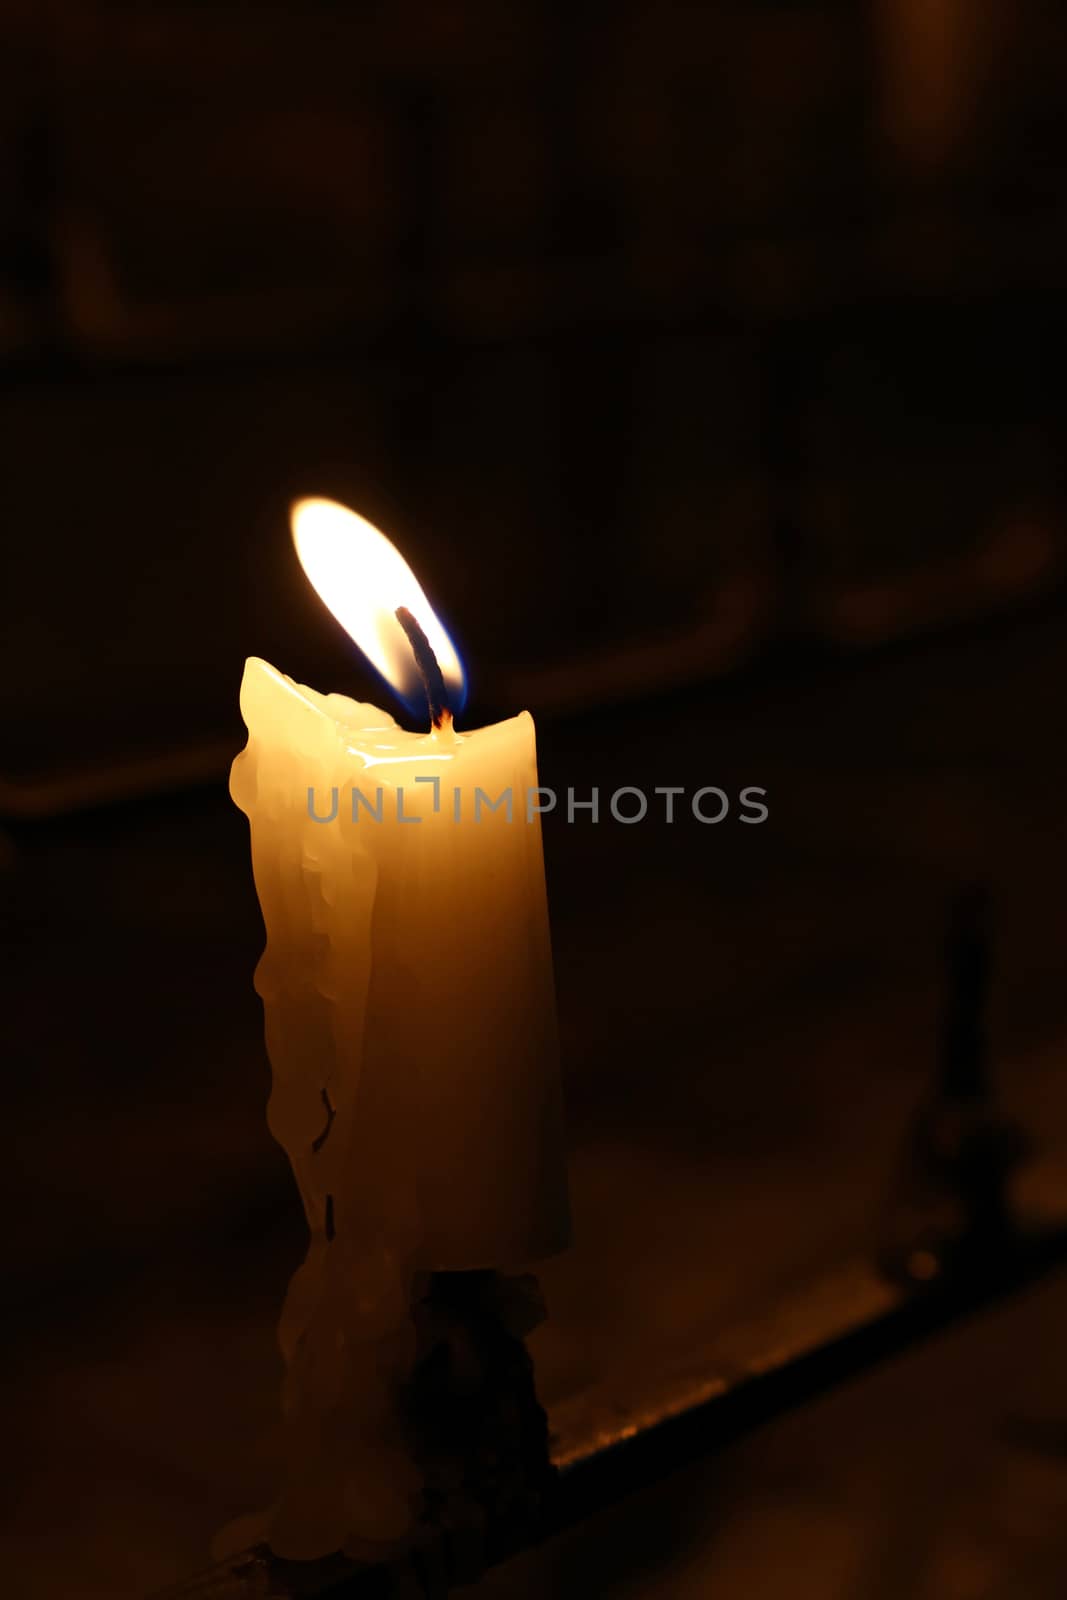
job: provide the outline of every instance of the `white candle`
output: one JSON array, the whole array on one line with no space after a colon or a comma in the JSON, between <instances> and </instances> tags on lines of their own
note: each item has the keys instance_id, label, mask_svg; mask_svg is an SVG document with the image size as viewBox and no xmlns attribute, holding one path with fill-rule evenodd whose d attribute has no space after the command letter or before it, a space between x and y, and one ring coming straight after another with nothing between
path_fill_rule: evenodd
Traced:
<instances>
[{"instance_id":1,"label":"white candle","mask_svg":"<svg viewBox=\"0 0 1067 1600\"><path fill-rule=\"evenodd\" d=\"M509 1267L551 1254L568 1243L568 1217L554 998L539 818L527 799L537 787L534 724L528 713L473 733L455 733L449 720L424 735L405 732L386 713L338 694L320 695L254 658L247 661L240 697L249 743L232 766L231 795L250 821L254 874L268 938L257 972L273 1078L268 1123L292 1162L312 1233L308 1258L291 1284L280 1335L289 1366L288 1409L300 1432L300 1491L289 1494L278 1553L322 1554L356 1531L367 1537L403 1527L406 1479L383 1391L411 1355L406 1335L411 1278L416 1270ZM361 604L358 640L378 666L410 688L412 655L394 610L407 604L427 634L453 690L460 670L446 634L402 561L378 532L344 508L312 502L309 576L322 586L321 558L333 542L332 581L342 577L341 591L321 592L339 616ZM374 1467L350 1476L353 1440L375 1451Z\"/></svg>"}]
</instances>

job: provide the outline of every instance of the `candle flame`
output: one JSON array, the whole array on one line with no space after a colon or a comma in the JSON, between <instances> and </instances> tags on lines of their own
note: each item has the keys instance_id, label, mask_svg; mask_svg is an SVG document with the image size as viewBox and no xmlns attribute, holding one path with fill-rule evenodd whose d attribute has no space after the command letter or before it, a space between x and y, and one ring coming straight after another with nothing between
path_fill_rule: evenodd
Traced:
<instances>
[{"instance_id":1,"label":"candle flame","mask_svg":"<svg viewBox=\"0 0 1067 1600\"><path fill-rule=\"evenodd\" d=\"M417 619L438 661L453 712L459 712L465 700L465 676L458 653L407 562L389 539L363 516L336 502L321 497L298 500L291 508L292 537L303 570L323 602L384 679L414 714L426 706L425 693L410 643L395 613L403 606Z\"/></svg>"}]
</instances>

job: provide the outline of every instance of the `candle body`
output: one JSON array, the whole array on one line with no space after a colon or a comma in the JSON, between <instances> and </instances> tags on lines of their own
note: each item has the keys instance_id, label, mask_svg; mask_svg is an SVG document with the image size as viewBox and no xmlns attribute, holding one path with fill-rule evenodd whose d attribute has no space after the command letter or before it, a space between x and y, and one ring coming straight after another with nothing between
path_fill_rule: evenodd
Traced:
<instances>
[{"instance_id":1,"label":"candle body","mask_svg":"<svg viewBox=\"0 0 1067 1600\"><path fill-rule=\"evenodd\" d=\"M527 793L537 785L534 727L528 714L470 734L408 734L376 708L296 685L262 661L248 660L240 701L250 740L231 771L231 796L249 818L255 881L268 936L256 974L273 1074L268 1123L290 1157L312 1232L308 1258L293 1280L282 1321L282 1345L289 1364L288 1409L305 1430L303 1481L317 1484L291 1554L337 1547L335 1528L403 1521L396 1495L389 1515L366 1499L405 1482L387 1392L411 1357L408 1316L411 1277L418 1270L506 1267L546 1256L567 1244L569 1229L553 983L539 820L527 815ZM346 1510L338 1508L336 1482L357 1438L377 1454L373 1469L349 1482ZM397 1467L391 1479L382 1459L392 1449ZM313 1499L321 1529L305 1522Z\"/></svg>"}]
</instances>

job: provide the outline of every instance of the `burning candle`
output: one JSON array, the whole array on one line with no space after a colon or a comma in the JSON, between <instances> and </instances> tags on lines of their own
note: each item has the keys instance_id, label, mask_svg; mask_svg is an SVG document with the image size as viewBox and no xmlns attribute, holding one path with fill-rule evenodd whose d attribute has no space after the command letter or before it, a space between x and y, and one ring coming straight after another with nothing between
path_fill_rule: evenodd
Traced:
<instances>
[{"instance_id":1,"label":"burning candle","mask_svg":"<svg viewBox=\"0 0 1067 1600\"><path fill-rule=\"evenodd\" d=\"M545 1257L566 1245L569 1228L552 970L539 820L534 724L528 713L474 732L457 732L451 712L462 708L463 672L456 651L405 561L378 529L340 505L322 499L301 501L293 511L293 536L301 562L316 590L382 674L408 702L425 687L433 720L427 733L409 733L376 707L298 685L260 659L248 659L240 693L249 744L232 765L231 796L249 819L255 880L268 938L254 981L263 1001L273 1081L268 1123L290 1157L311 1230L309 1253L290 1286L280 1329L288 1370L285 1407L293 1432L288 1482L267 1531L279 1555L318 1556L356 1539L390 1537L408 1525L413 1484L392 1397L412 1361L411 1288L416 1272L508 1267Z\"/></svg>"}]
</instances>

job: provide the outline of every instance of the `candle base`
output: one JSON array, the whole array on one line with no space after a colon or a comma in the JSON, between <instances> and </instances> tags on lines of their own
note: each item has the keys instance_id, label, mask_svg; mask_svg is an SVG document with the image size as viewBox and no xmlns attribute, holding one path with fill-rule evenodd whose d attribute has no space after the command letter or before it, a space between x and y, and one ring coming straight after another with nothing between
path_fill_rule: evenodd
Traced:
<instances>
[{"instance_id":1,"label":"candle base","mask_svg":"<svg viewBox=\"0 0 1067 1600\"><path fill-rule=\"evenodd\" d=\"M416 1281L412 1305L419 1351L406 1397L406 1418L413 1455L424 1475L423 1534L439 1532L453 1578L471 1580L490 1561L529 1542L536 1533L554 1481L546 1414L537 1399L533 1363L523 1340L546 1315L539 1287L533 1276L515 1277L491 1271L436 1272Z\"/></svg>"},{"instance_id":2,"label":"candle base","mask_svg":"<svg viewBox=\"0 0 1067 1600\"><path fill-rule=\"evenodd\" d=\"M557 1476L550 1459L547 1417L536 1396L533 1364L524 1339L545 1317L544 1303L536 1279L484 1270L422 1272L412 1279L406 1340L412 1351L405 1378L391 1386L388 1422L376 1426L386 1452L380 1456L358 1419L347 1424L333 1411L321 1435L333 1444L303 1457L278 1502L268 1512L231 1523L213 1542L219 1560L251 1544L261 1543L284 1565L321 1561L342 1554L357 1562L415 1571L424 1583L474 1581L487 1566L537 1538ZM354 1517L337 1516L347 1485L358 1484Z\"/></svg>"}]
</instances>

